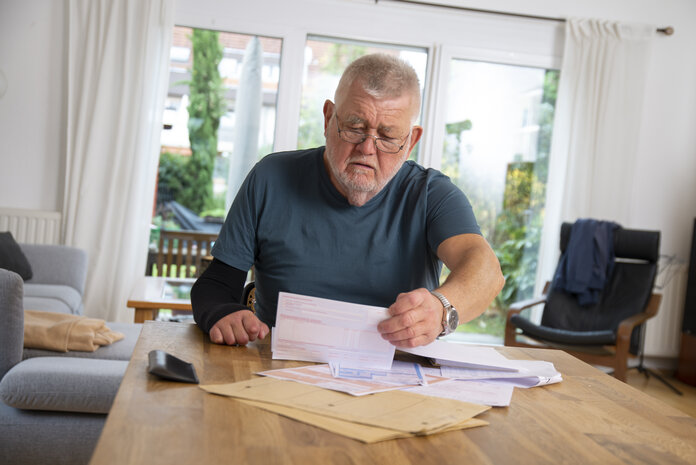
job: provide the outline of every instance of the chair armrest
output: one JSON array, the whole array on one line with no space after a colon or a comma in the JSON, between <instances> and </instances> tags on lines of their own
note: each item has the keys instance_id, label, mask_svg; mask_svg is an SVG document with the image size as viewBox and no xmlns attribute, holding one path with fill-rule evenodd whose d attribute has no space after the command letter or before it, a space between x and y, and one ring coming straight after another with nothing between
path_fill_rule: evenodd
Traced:
<instances>
[{"instance_id":1,"label":"chair armrest","mask_svg":"<svg viewBox=\"0 0 696 465\"><path fill-rule=\"evenodd\" d=\"M510 316L520 313L524 309L533 307L542 303L545 303L550 285L550 281L547 281L542 291L542 295L537 297L513 303L510 307L508 311L508 321Z\"/></svg>"},{"instance_id":2,"label":"chair armrest","mask_svg":"<svg viewBox=\"0 0 696 465\"><path fill-rule=\"evenodd\" d=\"M520 313L522 310L533 307L546 302L546 295L542 295L537 297L517 302L511 304L508 311L508 315Z\"/></svg>"},{"instance_id":3,"label":"chair armrest","mask_svg":"<svg viewBox=\"0 0 696 465\"><path fill-rule=\"evenodd\" d=\"M617 345L621 343L625 344L629 344L631 335L634 328L656 315L661 301L661 294L652 294L644 311L633 315L621 321L617 330Z\"/></svg>"},{"instance_id":4,"label":"chair armrest","mask_svg":"<svg viewBox=\"0 0 696 465\"><path fill-rule=\"evenodd\" d=\"M19 244L32 268L33 276L27 283L40 284L50 284L67 285L78 291L83 296L87 272L87 254L84 250L73 247L58 245L30 244Z\"/></svg>"},{"instance_id":5,"label":"chair armrest","mask_svg":"<svg viewBox=\"0 0 696 465\"><path fill-rule=\"evenodd\" d=\"M511 322L511 318L515 315L519 314L522 310L533 307L546 302L549 285L548 281L544 287L543 294L534 298L529 299L513 303L509 308L507 313L505 329L504 345L514 345L516 326Z\"/></svg>"}]
</instances>

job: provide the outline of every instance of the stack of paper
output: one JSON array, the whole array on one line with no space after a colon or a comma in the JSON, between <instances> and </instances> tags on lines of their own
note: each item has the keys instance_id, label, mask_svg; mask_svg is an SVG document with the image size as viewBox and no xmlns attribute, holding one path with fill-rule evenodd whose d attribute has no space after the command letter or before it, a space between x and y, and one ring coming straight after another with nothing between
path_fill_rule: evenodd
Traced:
<instances>
[{"instance_id":1,"label":"stack of paper","mask_svg":"<svg viewBox=\"0 0 696 465\"><path fill-rule=\"evenodd\" d=\"M425 396L397 390L359 397L302 383L264 377L230 384L199 386L207 392L251 401L252 405L368 443L395 438L429 434L484 425L488 422L473 418L491 407L446 399Z\"/></svg>"},{"instance_id":2,"label":"stack of paper","mask_svg":"<svg viewBox=\"0 0 696 465\"><path fill-rule=\"evenodd\" d=\"M418 364L395 361L390 370L373 369L348 369L330 365L316 365L293 368L271 370L257 373L258 374L275 378L289 380L346 393L355 396L359 396L414 386L429 385L450 380L448 378L437 375L426 375Z\"/></svg>"},{"instance_id":3,"label":"stack of paper","mask_svg":"<svg viewBox=\"0 0 696 465\"><path fill-rule=\"evenodd\" d=\"M389 317L386 309L280 292L276 324L272 332L273 359L304 360L328 364L262 372L263 378L229 384L200 386L208 392L237 398L255 406L366 442L434 433L488 424L473 417L493 406L509 406L514 387L532 387L561 381L561 376L550 363L541 361L509 360L491 347L481 347L437 341L425 346L407 350L411 354L427 357L438 364L438 368L422 368L417 364L393 361L395 349L377 332L377 323Z\"/></svg>"},{"instance_id":4,"label":"stack of paper","mask_svg":"<svg viewBox=\"0 0 696 465\"><path fill-rule=\"evenodd\" d=\"M409 389L409 391L429 395L480 403L491 406L506 406L510 404L514 387L526 388L561 382L562 376L549 361L509 360L492 347L483 347L452 343L437 340L428 345L404 351L429 358L441 366L436 371L427 373L440 375L457 381L453 384L442 383L428 388L421 387Z\"/></svg>"},{"instance_id":5,"label":"stack of paper","mask_svg":"<svg viewBox=\"0 0 696 465\"><path fill-rule=\"evenodd\" d=\"M280 292L276 324L272 336L273 359L301 360L330 363L333 377L346 378L345 372L364 372L373 377L369 380L340 381L322 379L320 384L315 375L308 376L308 372L317 369L307 368L302 374L283 371L273 374L302 382L308 382L355 395L361 395L400 387L394 383L387 385L374 382L375 369L385 372L379 376L384 380L392 366L395 347L382 339L376 328L378 323L388 317L387 309ZM427 371L428 376L442 380L443 378L467 382L451 384L439 382L427 387L404 382L399 386L421 394L480 403L491 406L506 406L510 404L514 387L530 387L559 382L563 379L551 363L539 361L509 360L491 347L482 347L437 340L428 345L406 350L406 352L428 358L441 367L436 371Z\"/></svg>"}]
</instances>

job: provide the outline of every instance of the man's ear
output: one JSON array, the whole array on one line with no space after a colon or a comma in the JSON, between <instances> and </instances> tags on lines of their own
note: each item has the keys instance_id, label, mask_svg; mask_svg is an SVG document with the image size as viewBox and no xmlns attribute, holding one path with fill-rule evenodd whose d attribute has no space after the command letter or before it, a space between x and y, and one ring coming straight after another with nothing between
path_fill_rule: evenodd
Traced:
<instances>
[{"instance_id":1,"label":"man's ear","mask_svg":"<svg viewBox=\"0 0 696 465\"><path fill-rule=\"evenodd\" d=\"M420 126L415 126L412 128L411 135L411 140L409 145L407 158L409 157L416 144L419 140L421 137L423 133L423 128Z\"/></svg>"},{"instance_id":2,"label":"man's ear","mask_svg":"<svg viewBox=\"0 0 696 465\"><path fill-rule=\"evenodd\" d=\"M324 120L324 136L327 137L327 130L330 123L331 118L333 115L335 106L333 102L327 99L324 104L323 108Z\"/></svg>"}]
</instances>

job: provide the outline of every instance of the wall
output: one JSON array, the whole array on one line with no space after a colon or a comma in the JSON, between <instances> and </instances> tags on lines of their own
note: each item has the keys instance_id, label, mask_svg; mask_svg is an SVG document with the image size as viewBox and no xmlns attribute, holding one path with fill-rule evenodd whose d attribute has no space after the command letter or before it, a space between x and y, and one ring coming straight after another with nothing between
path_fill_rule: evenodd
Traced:
<instances>
[{"instance_id":1,"label":"wall","mask_svg":"<svg viewBox=\"0 0 696 465\"><path fill-rule=\"evenodd\" d=\"M7 92L0 100L0 206L55 211L60 209L62 200L64 169L63 162L65 125L63 121L64 45L63 2L44 0L32 0L24 2L17 0L0 0L0 70L4 73L7 83Z\"/></svg>"},{"instance_id":2,"label":"wall","mask_svg":"<svg viewBox=\"0 0 696 465\"><path fill-rule=\"evenodd\" d=\"M522 4L512 0L449 1L461 5L558 17L579 16L652 23L676 28L675 35L656 39L645 99L645 115L639 150L636 154L636 177L633 191L616 193L629 197L632 208L632 227L659 229L663 232L662 252L684 259L688 256L693 219L696 214L696 74L696 2L689 0L614 0L610 2L597 0L572 1L531 0ZM7 93L0 101L0 206L49 210L61 210L63 194L65 130L64 114L65 50L65 1L45 0L1 0L0 5L0 68L7 78ZM178 0L176 20L200 26L226 28L237 31L286 34L288 44L301 42L306 31L322 34L351 35L366 39L391 40L427 46L457 39L464 46L473 46L557 54L562 48L561 26L546 22L428 9L382 1L376 6L372 0L317 0L236 2L205 0ZM284 108L294 108L296 97L289 96ZM292 130L285 127L287 141L292 139ZM378 28L383 20L390 27ZM298 82L290 81L284 85L293 86Z\"/></svg>"}]
</instances>

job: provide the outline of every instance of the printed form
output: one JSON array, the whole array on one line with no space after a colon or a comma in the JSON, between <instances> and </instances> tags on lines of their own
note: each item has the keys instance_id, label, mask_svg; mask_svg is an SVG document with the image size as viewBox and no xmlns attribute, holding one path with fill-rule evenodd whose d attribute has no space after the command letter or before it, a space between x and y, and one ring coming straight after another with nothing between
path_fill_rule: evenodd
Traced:
<instances>
[{"instance_id":1,"label":"printed form","mask_svg":"<svg viewBox=\"0 0 696 465\"><path fill-rule=\"evenodd\" d=\"M272 345L273 359L290 360L301 360L336 364L343 368L375 368L387 370L391 368L395 347L382 338L377 329L378 322L389 318L388 309L282 292L279 295L276 323L272 333Z\"/></svg>"}]
</instances>

